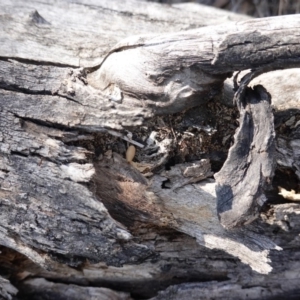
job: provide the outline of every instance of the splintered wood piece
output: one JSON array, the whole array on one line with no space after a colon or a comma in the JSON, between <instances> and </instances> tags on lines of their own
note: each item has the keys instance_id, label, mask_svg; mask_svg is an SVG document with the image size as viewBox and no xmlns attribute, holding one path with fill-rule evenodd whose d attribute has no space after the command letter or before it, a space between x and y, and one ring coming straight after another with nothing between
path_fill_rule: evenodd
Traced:
<instances>
[{"instance_id":1,"label":"splintered wood piece","mask_svg":"<svg viewBox=\"0 0 300 300\"><path fill-rule=\"evenodd\" d=\"M280 194L283 198L293 201L300 201L300 194L295 192L294 190L288 191L285 189L281 187L278 187L279 191L279 196Z\"/></svg>"},{"instance_id":2,"label":"splintered wood piece","mask_svg":"<svg viewBox=\"0 0 300 300\"><path fill-rule=\"evenodd\" d=\"M217 183L216 187L218 216L221 224L228 229L241 225L248 224L257 218L260 208L266 200L264 192L268 185L272 182L275 166L274 158L275 152L274 140L275 136L273 117L272 111L270 103L271 97L263 87L259 85L252 88L245 87L245 82L243 82L236 94L235 99L240 110L239 127L235 135L235 140L234 145L230 148L227 159L222 168L215 176Z\"/></svg>"}]
</instances>

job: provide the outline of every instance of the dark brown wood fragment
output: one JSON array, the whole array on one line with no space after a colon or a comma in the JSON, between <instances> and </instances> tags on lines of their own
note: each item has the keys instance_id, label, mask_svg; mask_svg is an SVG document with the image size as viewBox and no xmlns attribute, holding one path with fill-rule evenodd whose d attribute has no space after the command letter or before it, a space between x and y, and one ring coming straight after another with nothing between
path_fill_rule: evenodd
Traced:
<instances>
[{"instance_id":1,"label":"dark brown wood fragment","mask_svg":"<svg viewBox=\"0 0 300 300\"><path fill-rule=\"evenodd\" d=\"M236 98L240 110L239 127L235 135L235 140L234 144L229 151L228 157L220 171L215 176L217 183L216 187L218 216L222 225L229 229L234 227L252 222L257 217L261 207L266 200L264 193L265 190L272 181L275 167L274 158L275 151L274 142L275 135L272 109L270 96L262 86L258 85L253 88L246 87L244 91L237 91Z\"/></svg>"}]
</instances>

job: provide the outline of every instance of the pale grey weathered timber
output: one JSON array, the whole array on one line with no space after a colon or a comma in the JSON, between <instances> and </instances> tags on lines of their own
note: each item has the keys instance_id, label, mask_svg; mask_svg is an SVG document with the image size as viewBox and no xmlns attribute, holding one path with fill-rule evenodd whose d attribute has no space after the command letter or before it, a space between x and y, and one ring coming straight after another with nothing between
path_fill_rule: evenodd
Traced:
<instances>
[{"instance_id":1,"label":"pale grey weathered timber","mask_svg":"<svg viewBox=\"0 0 300 300\"><path fill-rule=\"evenodd\" d=\"M280 69L291 63L299 64L298 57L300 53L299 38L296 33L300 26L300 16L286 16L279 18L269 18L230 23L226 25L203 28L171 34L130 37L115 46L97 71L88 76L88 82L102 91L113 100L117 93L120 103L133 102L137 106L142 98L142 107L148 107L158 114L177 112L204 102L217 96L225 79L234 71L271 66L276 63Z\"/></svg>"},{"instance_id":2,"label":"pale grey weathered timber","mask_svg":"<svg viewBox=\"0 0 300 300\"><path fill-rule=\"evenodd\" d=\"M184 185L178 189L162 189L163 182L171 177L171 184L186 180L179 171L176 179L158 170L149 181L119 155L113 154L97 161L91 159L92 153L78 143L94 140L92 133L137 128L154 116L178 111L222 97L223 80L233 71L281 61L283 69L291 56L293 64L300 52L297 31L300 21L298 16L257 20L213 10L193 11L189 9L132 1L52 1L33 1L1 1L0 30L1 143L0 148L1 182L0 241L3 246L1 261L3 269L17 278L21 289L30 286L36 295L41 295L46 287L54 285L59 293L65 289L64 282L86 286L84 293L92 287L107 287L131 293L133 297L150 297L170 285L192 281L212 281L199 287L205 292L212 284L219 293L218 298L228 299L235 293L241 299L240 288L265 285L264 294L269 297L286 293L290 296L298 286L299 225L299 205L278 204L265 211L249 228L228 232L219 223L216 212L215 180L211 179L200 183ZM294 168L296 142L292 137L286 142L293 146L281 158L290 169ZM222 280L232 292L228 297L214 280ZM250 289L252 299L261 297L261 288ZM29 276L48 279L51 283L37 284ZM183 284L183 288L191 295L193 286ZM221 23L223 25L206 28L199 27ZM116 299L123 299L125 294L115 294ZM223 24L225 19L234 23ZM142 38L130 37L143 34Z\"/></svg>"}]
</instances>

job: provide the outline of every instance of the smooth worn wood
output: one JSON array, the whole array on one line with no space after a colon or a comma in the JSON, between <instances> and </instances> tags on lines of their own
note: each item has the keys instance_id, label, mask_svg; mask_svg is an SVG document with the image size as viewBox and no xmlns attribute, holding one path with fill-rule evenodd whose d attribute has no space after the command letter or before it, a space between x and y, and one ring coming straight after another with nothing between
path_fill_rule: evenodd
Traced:
<instances>
[{"instance_id":1,"label":"smooth worn wood","mask_svg":"<svg viewBox=\"0 0 300 300\"><path fill-rule=\"evenodd\" d=\"M1 270L0 295L4 298L39 299L47 293L48 299L82 296L86 299L131 299L174 296L183 298L213 292L216 299L229 299L233 295L240 299L266 297L296 294L299 284L299 204L291 203L277 195L278 179L286 190L297 190L299 175L299 108L295 93L280 100L291 79L283 73L270 74L264 83L269 84L276 78L278 83L267 88L273 99L276 137L276 167L272 190L265 193L267 200L259 215L241 205L254 220L251 224L227 231L220 223L217 213L216 183L213 176L223 165L236 128L237 110L230 105L230 91L223 88L225 79L237 70L256 68L254 74L297 66L299 58L299 42L295 33L299 27L299 16L253 20L246 17L200 6L192 10L190 5L171 6L139 1L85 0L75 1L41 1L2 0L0 6L0 218ZM252 118L268 118L268 142L274 139L269 105L263 112L252 114ZM282 179L284 174L294 181L289 187ZM263 102L250 104L251 111L262 106ZM259 194L265 183L259 182L255 187ZM250 164L257 174L256 166L250 159ZM254 154L248 143L247 151ZM259 128L258 136L265 134ZM218 145L212 145L216 136Z\"/></svg>"},{"instance_id":2,"label":"smooth worn wood","mask_svg":"<svg viewBox=\"0 0 300 300\"><path fill-rule=\"evenodd\" d=\"M96 72L92 72L88 77L88 82L93 86L102 91L113 101L121 103L132 102L136 106L141 105L152 110L157 114L174 113L193 106L202 104L219 95L224 81L233 72L253 68L258 68L277 65L279 69L292 63L299 66L299 58L300 48L298 40L294 33L300 25L300 17L296 15L275 18L257 19L228 24L224 26L214 26L158 36L154 34L129 38L117 44L106 57ZM115 94L119 95L118 100L114 99Z\"/></svg>"}]
</instances>

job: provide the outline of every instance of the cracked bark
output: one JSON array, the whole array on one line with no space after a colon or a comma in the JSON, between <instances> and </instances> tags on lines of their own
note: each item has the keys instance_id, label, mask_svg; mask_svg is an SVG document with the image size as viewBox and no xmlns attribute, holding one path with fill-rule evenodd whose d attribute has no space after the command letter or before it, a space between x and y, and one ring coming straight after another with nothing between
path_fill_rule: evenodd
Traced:
<instances>
[{"instance_id":1,"label":"cracked bark","mask_svg":"<svg viewBox=\"0 0 300 300\"><path fill-rule=\"evenodd\" d=\"M222 84L231 73L249 68L280 69L297 65L300 51L297 33L300 23L299 16L255 20L198 6L199 11L191 11L183 6L168 6L127 0L122 5L117 1L82 0L78 2L66 1L48 4L32 0L26 3L17 1L1 1L0 92L0 143L1 216L0 220L1 268L0 294L4 299L19 298L38 298L46 292L50 300L59 297L113 299L150 298L164 299L171 295L176 299L191 299L200 293L208 299L256 298L285 296L290 298L298 295L299 227L299 205L281 202L275 197L276 185L266 194L267 204L250 225L226 231L218 221L215 181L211 176L210 170L202 160L194 164L182 162L164 170L171 156L172 138L156 145L160 148L149 178L140 173L141 166L130 165L119 153L104 154L101 159L86 144L94 142L96 133L102 135L104 140L109 141L108 129L124 135L127 129L134 132L158 116L174 113L196 106L203 108L212 101L230 105L233 98L228 83ZM252 80L265 86L273 98L276 136L276 166L274 184L288 172L297 185L299 181L299 112L298 69L271 72ZM194 168L191 177L185 177L190 167ZM150 157L154 150L145 145ZM15 289L5 278L9 279L19 290ZM177 285L159 293L170 285Z\"/></svg>"}]
</instances>

